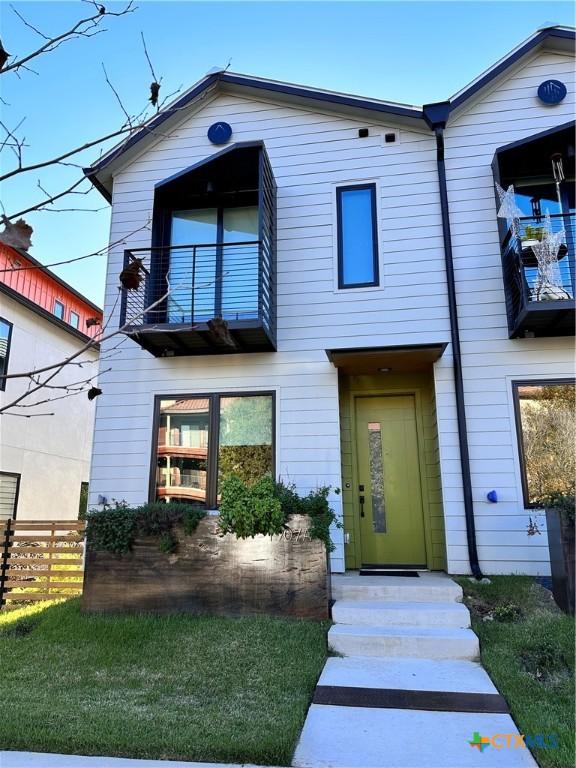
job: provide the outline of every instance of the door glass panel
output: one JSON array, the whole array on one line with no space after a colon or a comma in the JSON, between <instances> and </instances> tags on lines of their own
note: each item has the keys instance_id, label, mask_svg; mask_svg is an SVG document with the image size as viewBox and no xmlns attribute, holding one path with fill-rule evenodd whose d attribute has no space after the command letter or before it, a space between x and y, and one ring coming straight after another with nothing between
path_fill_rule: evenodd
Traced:
<instances>
[{"instance_id":1,"label":"door glass panel","mask_svg":"<svg viewBox=\"0 0 576 768\"><path fill-rule=\"evenodd\" d=\"M381 423L377 422L368 422L368 439L370 472L372 507L374 533L386 533L385 499L384 498L384 477L382 451Z\"/></svg>"},{"instance_id":2,"label":"door glass panel","mask_svg":"<svg viewBox=\"0 0 576 768\"><path fill-rule=\"evenodd\" d=\"M257 396L243 396L221 397L220 405L219 454L218 462L219 485L224 478L235 475L248 484L253 484L265 475L273 473L273 398L269 395L259 395Z\"/></svg>"},{"instance_id":3,"label":"door glass panel","mask_svg":"<svg viewBox=\"0 0 576 768\"><path fill-rule=\"evenodd\" d=\"M223 244L241 243L238 245L229 245L223 248L222 307L222 316L226 319L250 319L258 316L258 245L254 242L258 237L258 208L254 206L223 209Z\"/></svg>"},{"instance_id":4,"label":"door glass panel","mask_svg":"<svg viewBox=\"0 0 576 768\"><path fill-rule=\"evenodd\" d=\"M183 248L170 251L170 262L168 274L168 285L171 292L168 298L168 322L177 323L207 321L215 316L215 296L217 221L217 208L205 208L193 210L174 211L172 215L171 234L170 242L172 246L186 246L199 245L204 246L199 248Z\"/></svg>"},{"instance_id":5,"label":"door glass panel","mask_svg":"<svg viewBox=\"0 0 576 768\"><path fill-rule=\"evenodd\" d=\"M156 495L157 500L205 503L209 430L209 398L194 398L178 400L162 400L160 404L157 456Z\"/></svg>"}]
</instances>

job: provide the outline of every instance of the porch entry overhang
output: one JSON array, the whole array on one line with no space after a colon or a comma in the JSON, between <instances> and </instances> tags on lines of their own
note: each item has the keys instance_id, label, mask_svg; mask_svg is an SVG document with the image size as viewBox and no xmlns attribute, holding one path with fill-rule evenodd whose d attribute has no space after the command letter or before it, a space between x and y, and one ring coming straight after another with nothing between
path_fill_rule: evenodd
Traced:
<instances>
[{"instance_id":1,"label":"porch entry overhang","mask_svg":"<svg viewBox=\"0 0 576 768\"><path fill-rule=\"evenodd\" d=\"M346 567L380 566L395 569L445 569L445 540L432 366L441 356L448 344L441 342L437 344L326 350L328 358L339 371L339 384L341 448Z\"/></svg>"},{"instance_id":2,"label":"porch entry overhang","mask_svg":"<svg viewBox=\"0 0 576 768\"><path fill-rule=\"evenodd\" d=\"M447 342L434 344L359 348L325 350L330 362L344 374L357 374L401 372L414 372L426 370L442 356L447 346Z\"/></svg>"}]
</instances>

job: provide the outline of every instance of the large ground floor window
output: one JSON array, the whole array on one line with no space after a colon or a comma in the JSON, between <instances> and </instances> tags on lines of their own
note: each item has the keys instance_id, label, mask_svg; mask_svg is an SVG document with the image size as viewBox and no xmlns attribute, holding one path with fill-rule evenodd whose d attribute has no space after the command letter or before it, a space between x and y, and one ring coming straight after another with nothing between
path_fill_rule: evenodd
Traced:
<instances>
[{"instance_id":1,"label":"large ground floor window","mask_svg":"<svg viewBox=\"0 0 576 768\"><path fill-rule=\"evenodd\" d=\"M539 499L553 493L573 493L576 465L574 447L576 443L576 415L574 382L569 380L514 382L513 386L519 446L520 463L525 507L538 506Z\"/></svg>"},{"instance_id":2,"label":"large ground floor window","mask_svg":"<svg viewBox=\"0 0 576 768\"><path fill-rule=\"evenodd\" d=\"M222 479L234 474L249 484L267 474L274 475L274 393L238 393L156 398L155 439L151 485L151 497L159 500L198 503L212 509L218 506Z\"/></svg>"}]
</instances>

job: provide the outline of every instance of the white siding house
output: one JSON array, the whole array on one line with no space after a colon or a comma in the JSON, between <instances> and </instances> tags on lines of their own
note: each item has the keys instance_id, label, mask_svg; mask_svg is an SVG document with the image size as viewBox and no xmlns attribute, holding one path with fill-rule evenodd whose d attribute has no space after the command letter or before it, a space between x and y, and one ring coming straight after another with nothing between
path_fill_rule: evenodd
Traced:
<instances>
[{"instance_id":1,"label":"white siding house","mask_svg":"<svg viewBox=\"0 0 576 768\"><path fill-rule=\"evenodd\" d=\"M571 377L573 336L551 334L509 339L492 164L496 149L570 121L574 96L572 31L552 29L536 34L497 68L442 107L445 116L435 123L432 109L398 105L226 73L210 74L147 127L86 171L112 205L111 242L125 245L110 248L104 313L133 327L109 373L102 376L103 395L98 398L90 486L92 506L102 497L138 504L160 495L159 477L173 477L157 442L165 426L160 409L205 409L212 395L275 393L274 473L304 492L326 484L344 491L331 497L346 526L334 533L333 571L368 563L471 572L466 530L473 510L480 565L485 573L548 573L545 537L527 538L511 381ZM229 213L253 206L258 195L260 273L259 318L216 307L202 317L193 303L205 301L206 287L193 291L192 307L175 320L197 260L223 259L222 292L230 290L235 245L226 249ZM465 512L460 448L462 437L455 400L454 325L451 321L446 254L446 238L451 236L461 351L461 365L468 436L473 509ZM118 299L119 274L132 257L143 258L147 270L142 286ZM176 240L176 219L206 228L211 215L220 221L217 240ZM543 105L536 94L540 82L560 79L569 93L557 106ZM195 491L210 497L206 468L215 434L212 420L208 447L188 475L204 476ZM223 346L205 322L213 316L227 320L236 347ZM443 130L448 208L443 210L439 164L439 124ZM231 126L232 136L214 145L208 129L223 122ZM173 292L151 313L142 312L163 293L153 279ZM345 288L347 269L358 278ZM490 490L497 491L498 503L486 501ZM192 449L178 433L177 447ZM246 187L247 179L257 178L257 190ZM186 259L187 278L176 276ZM374 246L375 263L364 260Z\"/></svg>"},{"instance_id":2,"label":"white siding house","mask_svg":"<svg viewBox=\"0 0 576 768\"><path fill-rule=\"evenodd\" d=\"M79 381L97 376L99 355L96 346L83 351L90 338L86 318L101 317L101 311L25 252L1 245L0 250L0 437L0 520L78 520L81 497L85 499L89 477L95 402L89 401L85 391L78 393ZM83 361L82 369L76 365L64 366L47 386L19 401L31 388L31 379L20 375L53 366L81 352L76 361ZM43 381L48 372L36 377Z\"/></svg>"}]
</instances>

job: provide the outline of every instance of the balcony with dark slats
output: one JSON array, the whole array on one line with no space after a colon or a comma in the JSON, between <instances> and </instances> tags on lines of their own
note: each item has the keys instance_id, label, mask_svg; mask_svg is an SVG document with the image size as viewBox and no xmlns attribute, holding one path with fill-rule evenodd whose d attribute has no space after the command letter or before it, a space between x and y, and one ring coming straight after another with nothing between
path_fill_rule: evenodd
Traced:
<instances>
[{"instance_id":1,"label":"balcony with dark slats","mask_svg":"<svg viewBox=\"0 0 576 768\"><path fill-rule=\"evenodd\" d=\"M232 145L156 185L151 247L125 250L120 324L127 335L154 356L206 355L274 351L276 347L276 186L269 159L262 141Z\"/></svg>"},{"instance_id":2,"label":"balcony with dark slats","mask_svg":"<svg viewBox=\"0 0 576 768\"><path fill-rule=\"evenodd\" d=\"M544 227L544 217L526 217L520 219L517 235L508 229L502 248L502 258L509 331L510 338L574 335L575 313L575 253L574 248L575 214L558 214L550 217L552 232L564 232L563 242L559 248L557 265L554 266L554 281L544 279L531 246L542 238Z\"/></svg>"},{"instance_id":3,"label":"balcony with dark slats","mask_svg":"<svg viewBox=\"0 0 576 768\"><path fill-rule=\"evenodd\" d=\"M138 259L142 263L140 285L135 289L124 289L122 302L120 324L126 327L126 334L154 356L197 355L265 351L275 351L274 280L272 258L268 244L262 240L243 243L211 244L127 250L124 257L126 266Z\"/></svg>"}]
</instances>

